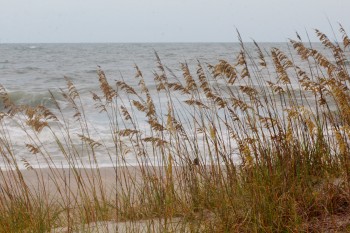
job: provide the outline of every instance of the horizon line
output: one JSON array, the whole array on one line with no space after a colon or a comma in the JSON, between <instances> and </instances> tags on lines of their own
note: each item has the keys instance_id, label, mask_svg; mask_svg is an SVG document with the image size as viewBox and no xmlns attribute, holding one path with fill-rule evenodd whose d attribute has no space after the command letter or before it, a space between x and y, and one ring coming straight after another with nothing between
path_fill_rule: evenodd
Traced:
<instances>
[{"instance_id":1,"label":"horizon line","mask_svg":"<svg viewBox=\"0 0 350 233\"><path fill-rule=\"evenodd\" d=\"M0 40L0 44L211 44L230 43L234 44L234 43L238 44L241 42L237 41L224 41L204 42L197 42L193 41L185 42L1 42ZM289 41L255 41L257 43L289 43ZM308 43L322 43L319 41L303 41L301 42ZM247 41L243 41L243 43L254 43L254 41Z\"/></svg>"}]
</instances>

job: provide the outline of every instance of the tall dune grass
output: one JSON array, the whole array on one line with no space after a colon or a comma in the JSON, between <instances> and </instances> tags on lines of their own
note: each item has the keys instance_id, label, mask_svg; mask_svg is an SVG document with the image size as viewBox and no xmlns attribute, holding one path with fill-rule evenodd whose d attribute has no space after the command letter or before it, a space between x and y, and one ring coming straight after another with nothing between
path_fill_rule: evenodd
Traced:
<instances>
[{"instance_id":1,"label":"tall dune grass","mask_svg":"<svg viewBox=\"0 0 350 233\"><path fill-rule=\"evenodd\" d=\"M99 138L95 131L89 124L86 106L80 95L79 90L70 79L66 78L67 88L61 90L63 97L75 114L68 115L52 93L53 110L43 106L19 106L14 104L3 86L0 90L0 96L3 102L3 110L1 114L0 153L8 169L0 172L0 232L46 232L65 231L70 232L89 231L98 223L96 232L117 231L120 225L109 228L102 223L125 222L129 224L123 231L140 232L140 220L145 220L145 232L315 232L334 229L346 230L350 222L338 221L339 217L349 215L350 161L349 153L350 121L349 62L348 58L350 41L341 25L342 43L333 43L321 31L315 31L325 49L333 55L327 57L299 39L289 41L290 51L282 51L276 47L267 52L257 44L254 51L248 51L243 42L234 64L221 59L217 64L204 64L200 63L194 68L185 63L180 65L183 74L180 78L164 65L156 53L157 70L154 74L154 84L147 83L140 69L135 65L138 86L131 86L123 79L113 82L108 79L102 69L98 69L100 93L90 93L97 111L109 119L111 145ZM20 169L16 148L12 141L15 136L6 126L11 121L28 136L24 143L29 153L47 162L49 169L37 169L24 159L25 170ZM59 153L70 166L66 170L52 162L54 156L40 136L43 131L48 132L54 139ZM114 175L107 175L97 162L101 152L117 163L108 171ZM126 158L131 155L136 156L138 166L128 169ZM79 135L71 132L70 124L79 125ZM83 157L88 157L89 164L80 164ZM156 91L150 91L148 85L156 85ZM139 116L147 122L145 127Z\"/></svg>"}]
</instances>

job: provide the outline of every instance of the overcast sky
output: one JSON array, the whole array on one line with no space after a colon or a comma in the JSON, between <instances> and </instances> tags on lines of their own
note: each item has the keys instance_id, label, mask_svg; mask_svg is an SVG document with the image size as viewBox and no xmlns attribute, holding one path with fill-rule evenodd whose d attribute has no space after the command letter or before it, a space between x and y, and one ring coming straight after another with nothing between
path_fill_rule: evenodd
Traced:
<instances>
[{"instance_id":1,"label":"overcast sky","mask_svg":"<svg viewBox=\"0 0 350 233\"><path fill-rule=\"evenodd\" d=\"M189 42L237 42L235 28L239 30L244 40L248 42L252 38L260 42L284 42L290 37L295 38L295 30L304 35L306 30L313 35L312 28L317 28L334 38L328 20L332 23L334 29L338 30L337 22L341 22L350 35L350 14L350 0L230 0L0 0L0 43L23 42L27 43L50 42Z\"/></svg>"}]
</instances>

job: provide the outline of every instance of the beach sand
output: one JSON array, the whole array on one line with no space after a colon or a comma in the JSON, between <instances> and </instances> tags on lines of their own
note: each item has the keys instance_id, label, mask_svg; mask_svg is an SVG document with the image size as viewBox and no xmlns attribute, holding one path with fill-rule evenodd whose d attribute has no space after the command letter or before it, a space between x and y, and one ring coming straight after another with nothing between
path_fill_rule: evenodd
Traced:
<instances>
[{"instance_id":1,"label":"beach sand","mask_svg":"<svg viewBox=\"0 0 350 233\"><path fill-rule=\"evenodd\" d=\"M123 190L128 190L128 193L132 195L133 191L142 184L142 173L147 172L150 174L155 174L163 171L163 167L130 167L90 169L66 169L48 168L28 170L21 170L1 171L1 179L0 177L1 190L4 194L15 193L19 194L25 193L23 187L27 188L34 197L39 196L52 201L66 205L79 203L83 197L91 198L95 194L98 199L102 193L106 197L115 200L116 194ZM180 218L176 218L169 220L165 223L163 218L119 222L111 221L104 221L78 225L74 226L75 230L73 232L163 232L166 223L166 229L171 229L171 232L186 232ZM57 227L51 232L72 232L67 227Z\"/></svg>"},{"instance_id":2,"label":"beach sand","mask_svg":"<svg viewBox=\"0 0 350 233\"><path fill-rule=\"evenodd\" d=\"M0 183L3 191L15 191L24 187L18 184L25 184L30 191L34 193L44 193L53 198L67 198L69 193L72 194L77 194L81 191L85 191L88 195L94 189L98 190L100 189L107 193L115 192L116 190L124 188L131 182L136 184L141 182L141 169L137 167L128 166L130 167L106 168L101 168L97 169L91 168L78 168L74 169L62 168L46 168L26 170L9 170L1 171Z\"/></svg>"},{"instance_id":3,"label":"beach sand","mask_svg":"<svg viewBox=\"0 0 350 233\"><path fill-rule=\"evenodd\" d=\"M175 218L165 223L164 219L160 218L161 219L154 219L134 221L118 222L119 223L113 222L99 222L86 225L79 226L79 229L74 231L75 232L84 233L82 232L96 233L127 232L140 232L144 233L153 232L161 233L165 232L177 232L179 233L190 232L190 229L184 225L182 223L180 218ZM60 228L56 228L51 231L51 233L63 233L70 232L67 227L62 227Z\"/></svg>"}]
</instances>

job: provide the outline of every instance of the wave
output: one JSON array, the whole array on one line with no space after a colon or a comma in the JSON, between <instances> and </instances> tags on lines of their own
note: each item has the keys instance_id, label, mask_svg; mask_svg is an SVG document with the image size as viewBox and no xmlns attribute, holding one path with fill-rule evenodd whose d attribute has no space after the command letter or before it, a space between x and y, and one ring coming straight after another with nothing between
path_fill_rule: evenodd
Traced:
<instances>
[{"instance_id":1,"label":"wave","mask_svg":"<svg viewBox=\"0 0 350 233\"><path fill-rule=\"evenodd\" d=\"M16 70L15 73L20 74L26 74L26 73L35 71L37 72L41 71L41 68L37 67L28 66L28 67L21 68Z\"/></svg>"},{"instance_id":2,"label":"wave","mask_svg":"<svg viewBox=\"0 0 350 233\"><path fill-rule=\"evenodd\" d=\"M25 69L23 70L33 71L37 71L41 69L42 68L29 66L22 69Z\"/></svg>"},{"instance_id":3,"label":"wave","mask_svg":"<svg viewBox=\"0 0 350 233\"><path fill-rule=\"evenodd\" d=\"M85 70L84 73L91 74L97 74L97 69L92 69L88 70Z\"/></svg>"},{"instance_id":4,"label":"wave","mask_svg":"<svg viewBox=\"0 0 350 233\"><path fill-rule=\"evenodd\" d=\"M8 92L10 99L14 104L18 105L22 105L35 106L42 105L48 107L52 107L54 106L54 102L53 102L50 94L48 91L42 92L37 93L39 92L32 93L34 92L18 91L14 91L12 92ZM62 95L58 92L52 92L54 96L57 100L61 100L63 99ZM2 110L3 109L3 105L0 101L0 110Z\"/></svg>"}]
</instances>

